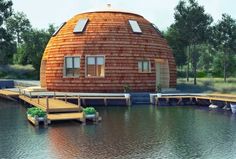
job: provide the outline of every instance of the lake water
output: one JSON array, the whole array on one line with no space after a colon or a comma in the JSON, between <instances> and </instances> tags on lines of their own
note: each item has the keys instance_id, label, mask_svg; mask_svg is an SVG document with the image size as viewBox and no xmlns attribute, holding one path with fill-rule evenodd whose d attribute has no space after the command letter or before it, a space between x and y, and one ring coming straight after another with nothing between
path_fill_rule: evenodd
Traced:
<instances>
[{"instance_id":1,"label":"lake water","mask_svg":"<svg viewBox=\"0 0 236 159\"><path fill-rule=\"evenodd\" d=\"M133 158L137 159L141 158L180 159L193 159L197 158L204 159L230 159L236 158L236 117L228 112L218 112L196 107L162 107L164 108L149 106L117 107L101 107L97 108L103 118L102 122L96 125L83 125L75 121L61 122L54 123L47 128L36 128L27 121L25 113L27 109L23 105L6 100L0 99L0 158L13 159L23 158L30 159L43 159L50 158L55 159L94 158L102 159L109 158L126 159Z\"/></svg>"}]
</instances>

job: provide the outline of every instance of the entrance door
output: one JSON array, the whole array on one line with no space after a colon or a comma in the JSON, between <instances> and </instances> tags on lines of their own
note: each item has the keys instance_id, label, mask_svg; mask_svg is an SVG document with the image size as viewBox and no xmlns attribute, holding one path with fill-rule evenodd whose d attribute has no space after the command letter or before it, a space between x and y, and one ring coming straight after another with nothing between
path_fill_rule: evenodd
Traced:
<instances>
[{"instance_id":1,"label":"entrance door","mask_svg":"<svg viewBox=\"0 0 236 159\"><path fill-rule=\"evenodd\" d=\"M169 82L170 78L169 73L169 68L168 61L163 59L157 59L155 64L156 66L156 88L160 87L163 88L169 88Z\"/></svg>"}]
</instances>

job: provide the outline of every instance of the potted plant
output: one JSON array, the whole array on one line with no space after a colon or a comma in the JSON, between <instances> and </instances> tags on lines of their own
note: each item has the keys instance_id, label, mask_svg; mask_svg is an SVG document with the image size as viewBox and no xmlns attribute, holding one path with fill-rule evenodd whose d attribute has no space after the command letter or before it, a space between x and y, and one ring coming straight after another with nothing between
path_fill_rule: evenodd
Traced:
<instances>
[{"instance_id":1,"label":"potted plant","mask_svg":"<svg viewBox=\"0 0 236 159\"><path fill-rule=\"evenodd\" d=\"M162 88L161 84L158 84L156 88L156 92L159 93L161 93L162 89Z\"/></svg>"},{"instance_id":2,"label":"potted plant","mask_svg":"<svg viewBox=\"0 0 236 159\"><path fill-rule=\"evenodd\" d=\"M95 118L96 116L97 111L96 111L94 107L87 107L83 109L83 111L85 115L86 118Z\"/></svg>"},{"instance_id":3,"label":"potted plant","mask_svg":"<svg viewBox=\"0 0 236 159\"><path fill-rule=\"evenodd\" d=\"M45 121L46 117L46 112L41 109L36 107L31 107L33 108L28 108L27 110L27 114L28 120L30 120L33 124L38 125L38 122L43 121Z\"/></svg>"},{"instance_id":4,"label":"potted plant","mask_svg":"<svg viewBox=\"0 0 236 159\"><path fill-rule=\"evenodd\" d=\"M125 93L132 91L131 90L131 88L129 84L125 84L123 87Z\"/></svg>"}]
</instances>

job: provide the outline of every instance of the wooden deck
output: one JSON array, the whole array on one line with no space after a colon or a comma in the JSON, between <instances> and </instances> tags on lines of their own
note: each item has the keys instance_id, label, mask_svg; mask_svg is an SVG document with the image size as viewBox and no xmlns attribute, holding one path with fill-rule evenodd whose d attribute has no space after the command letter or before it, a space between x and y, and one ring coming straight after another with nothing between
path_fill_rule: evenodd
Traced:
<instances>
[{"instance_id":1,"label":"wooden deck","mask_svg":"<svg viewBox=\"0 0 236 159\"><path fill-rule=\"evenodd\" d=\"M82 111L82 107L74 104L57 99L44 97L40 98L31 98L24 95L19 95L19 98L24 101L34 106L41 108L43 110L48 112L49 113L69 112Z\"/></svg>"},{"instance_id":2,"label":"wooden deck","mask_svg":"<svg viewBox=\"0 0 236 159\"><path fill-rule=\"evenodd\" d=\"M155 97L155 105L162 105L166 106L169 105L173 105L173 103L177 105L179 105L183 104L184 99L186 104L193 104L198 105L199 102L199 104L204 100L208 102L204 102L210 104L211 104L219 102L226 104L232 103L236 103L236 95L228 94L207 94L203 95L180 95L172 96L166 95L159 97ZM162 103L159 102L162 101Z\"/></svg>"},{"instance_id":3,"label":"wooden deck","mask_svg":"<svg viewBox=\"0 0 236 159\"><path fill-rule=\"evenodd\" d=\"M19 94L20 93L12 91L1 89L0 90L0 95L2 95L12 97L17 97Z\"/></svg>"}]
</instances>

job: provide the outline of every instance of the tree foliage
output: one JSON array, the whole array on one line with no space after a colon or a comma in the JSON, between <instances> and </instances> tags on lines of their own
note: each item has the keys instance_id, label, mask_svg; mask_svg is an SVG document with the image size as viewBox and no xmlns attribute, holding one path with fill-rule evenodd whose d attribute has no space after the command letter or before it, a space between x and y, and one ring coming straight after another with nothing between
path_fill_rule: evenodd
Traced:
<instances>
[{"instance_id":1,"label":"tree foliage","mask_svg":"<svg viewBox=\"0 0 236 159\"><path fill-rule=\"evenodd\" d=\"M164 35L167 40L173 51L174 57L175 57L176 65L180 67L186 64L186 63L187 58L185 52L186 45L186 41L184 41L183 37L182 39L179 33L176 29L176 27L175 25L171 25L168 29L164 34Z\"/></svg>"},{"instance_id":2,"label":"tree foliage","mask_svg":"<svg viewBox=\"0 0 236 159\"><path fill-rule=\"evenodd\" d=\"M232 61L234 54L235 56L236 50L236 20L234 19L230 16L226 14L224 14L223 13L222 18L216 25L212 27L212 36L211 41L217 53L221 54L222 60L223 70L221 70L224 74L224 81L226 82L227 77L229 73L230 65L231 67L230 61Z\"/></svg>"},{"instance_id":3,"label":"tree foliage","mask_svg":"<svg viewBox=\"0 0 236 159\"><path fill-rule=\"evenodd\" d=\"M175 19L175 23L174 24L177 31L180 37L185 43L186 46L188 46L187 57L187 63L189 67L190 60L193 69L194 79L194 84L196 84L197 70L197 65L199 58L199 53L196 48L196 46L200 45L205 42L208 41L208 36L210 32L210 24L211 24L213 20L211 16L205 13L205 11L204 7L199 5L195 0L188 0L187 2L183 0L181 0L177 6L176 6L174 15Z\"/></svg>"},{"instance_id":4,"label":"tree foliage","mask_svg":"<svg viewBox=\"0 0 236 159\"><path fill-rule=\"evenodd\" d=\"M0 57L1 55L0 61L0 65L7 64L12 62L13 53L15 52L16 48L15 43L14 43L12 35L8 32L7 31L5 27L4 23L8 17L10 17L12 13L12 1L8 0L0 0L0 47L1 45L0 52Z\"/></svg>"},{"instance_id":5,"label":"tree foliage","mask_svg":"<svg viewBox=\"0 0 236 159\"><path fill-rule=\"evenodd\" d=\"M26 15L22 12L15 12L17 13L13 13L13 15L7 19L6 24L7 29L10 34L13 35L16 40L18 45L22 43L23 34L30 31L32 27L29 20Z\"/></svg>"},{"instance_id":6,"label":"tree foliage","mask_svg":"<svg viewBox=\"0 0 236 159\"><path fill-rule=\"evenodd\" d=\"M53 26L50 26L48 30L45 30L31 29L31 31L24 34L23 35L23 39L24 43L19 47L19 53L17 58L15 59L19 59L23 60L19 62L24 62L24 64L32 64L36 71L36 75L38 76L39 74L41 59L45 48L52 34L51 32L54 30L55 30Z\"/></svg>"}]
</instances>

